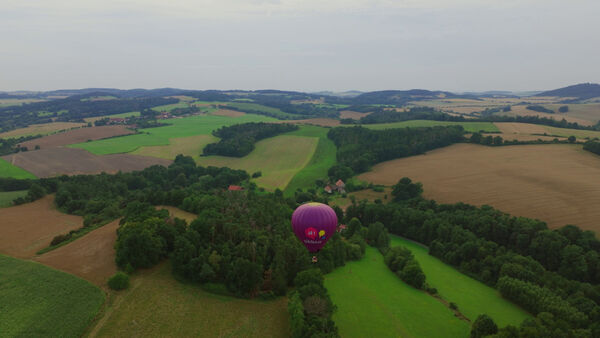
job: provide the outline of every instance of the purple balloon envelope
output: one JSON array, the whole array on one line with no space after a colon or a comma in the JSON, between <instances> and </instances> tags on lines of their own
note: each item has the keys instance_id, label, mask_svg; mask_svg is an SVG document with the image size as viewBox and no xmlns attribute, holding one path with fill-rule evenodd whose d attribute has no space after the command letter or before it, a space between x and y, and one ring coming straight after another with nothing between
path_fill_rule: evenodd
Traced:
<instances>
[{"instance_id":1,"label":"purple balloon envelope","mask_svg":"<svg viewBox=\"0 0 600 338\"><path fill-rule=\"evenodd\" d=\"M311 202L300 206L293 212L292 219L292 227L295 234L298 238L306 247L311 252L318 252L333 235L337 227L337 216L334 210L327 205L321 203Z\"/></svg>"}]
</instances>

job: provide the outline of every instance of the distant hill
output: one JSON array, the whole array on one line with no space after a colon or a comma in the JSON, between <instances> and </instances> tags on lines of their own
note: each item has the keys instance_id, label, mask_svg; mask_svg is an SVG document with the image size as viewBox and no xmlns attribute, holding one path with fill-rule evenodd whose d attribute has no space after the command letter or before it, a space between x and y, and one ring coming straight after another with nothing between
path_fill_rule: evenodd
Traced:
<instances>
[{"instance_id":1,"label":"distant hill","mask_svg":"<svg viewBox=\"0 0 600 338\"><path fill-rule=\"evenodd\" d=\"M600 84L588 83L579 84L557 89L543 92L542 92L533 96L545 96L568 97L575 97L580 100L584 100L596 97L600 97Z\"/></svg>"},{"instance_id":2,"label":"distant hill","mask_svg":"<svg viewBox=\"0 0 600 338\"><path fill-rule=\"evenodd\" d=\"M326 91L314 92L310 94L332 96L350 98L355 97L359 95L364 93L364 92L353 90L349 91L339 92Z\"/></svg>"},{"instance_id":3,"label":"distant hill","mask_svg":"<svg viewBox=\"0 0 600 338\"><path fill-rule=\"evenodd\" d=\"M420 89L413 89L404 91L394 90L378 91L365 93L357 96L353 99L353 104L393 104L397 105L401 104L405 104L411 101L416 101L433 99L456 98L468 98L475 99L476 97L468 95L461 95L443 91L432 91Z\"/></svg>"}]
</instances>

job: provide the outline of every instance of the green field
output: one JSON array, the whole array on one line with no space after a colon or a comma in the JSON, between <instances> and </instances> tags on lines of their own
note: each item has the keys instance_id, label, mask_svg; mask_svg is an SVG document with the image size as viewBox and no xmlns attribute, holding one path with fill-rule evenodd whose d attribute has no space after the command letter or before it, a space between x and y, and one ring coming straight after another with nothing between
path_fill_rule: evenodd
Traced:
<instances>
[{"instance_id":1,"label":"green field","mask_svg":"<svg viewBox=\"0 0 600 338\"><path fill-rule=\"evenodd\" d=\"M454 313L441 302L433 297L402 282L383 262L383 257L376 248L368 247L365 256L359 261L350 262L325 276L325 285L337 309L333 316L342 337L468 337L470 330L470 324L454 316Z\"/></svg>"},{"instance_id":2,"label":"green field","mask_svg":"<svg viewBox=\"0 0 600 338\"><path fill-rule=\"evenodd\" d=\"M278 188L283 190L297 173L307 166L316 150L319 139L315 137L296 136L292 134L284 134L259 141L255 145L255 149L249 154L241 158L220 156L194 156L196 163L203 166L209 166L226 167L245 170L250 174L261 170L262 176L253 180L260 186L272 190Z\"/></svg>"},{"instance_id":3,"label":"green field","mask_svg":"<svg viewBox=\"0 0 600 338\"><path fill-rule=\"evenodd\" d=\"M21 191L1 192L0 193L0 208L5 207L11 206L13 200L19 197L23 197L27 195L28 190L23 190Z\"/></svg>"},{"instance_id":4,"label":"green field","mask_svg":"<svg viewBox=\"0 0 600 338\"><path fill-rule=\"evenodd\" d=\"M27 171L18 167L13 165L5 160L0 158L0 177L10 177L20 179L36 179L35 175L34 175Z\"/></svg>"},{"instance_id":5,"label":"green field","mask_svg":"<svg viewBox=\"0 0 600 338\"><path fill-rule=\"evenodd\" d=\"M401 245L411 250L417 260L420 264L427 278L427 283L436 288L441 296L447 301L456 303L460 311L472 321L476 319L478 315L484 313L492 317L500 328L510 324L517 326L525 319L531 317L528 313L517 306L501 297L498 291L472 278L461 273L457 270L434 257L429 255L427 248L416 243L396 236L392 236L391 246L397 246Z\"/></svg>"},{"instance_id":6,"label":"green field","mask_svg":"<svg viewBox=\"0 0 600 338\"><path fill-rule=\"evenodd\" d=\"M104 295L102 291L88 282L66 273L52 269L38 263L20 260L0 255L0 336L7 337L80 337L95 317L104 301Z\"/></svg>"},{"instance_id":7,"label":"green field","mask_svg":"<svg viewBox=\"0 0 600 338\"><path fill-rule=\"evenodd\" d=\"M129 289L119 293L93 332L102 337L250 337L289 337L289 328L287 306L287 299L281 298L271 301L246 300L213 294L202 290L201 286L179 282L172 277L170 264L162 264L154 268L137 273L132 279L132 285Z\"/></svg>"},{"instance_id":8,"label":"green field","mask_svg":"<svg viewBox=\"0 0 600 338\"><path fill-rule=\"evenodd\" d=\"M241 111L250 110L260 111L268 113L278 117L278 118L289 119L300 119L305 117L297 115L284 112L277 108L269 107L262 105L254 103L240 102L225 102L224 104L228 106L235 107L241 110Z\"/></svg>"},{"instance_id":9,"label":"green field","mask_svg":"<svg viewBox=\"0 0 600 338\"><path fill-rule=\"evenodd\" d=\"M286 134L287 135L293 135L318 138L318 144L313 156L308 164L299 172L294 176L287 186L284 192L286 196L292 196L298 188L304 189L314 187L316 179L325 179L329 168L335 164L336 160L336 145L326 136L329 129L315 126L302 125L299 130Z\"/></svg>"},{"instance_id":10,"label":"green field","mask_svg":"<svg viewBox=\"0 0 600 338\"><path fill-rule=\"evenodd\" d=\"M75 144L69 147L81 148L100 155L118 153L126 153L131 152L142 146L149 146L168 145L171 138L176 138L187 137L197 135L210 135L212 131L223 126L249 122L262 122L274 121L275 119L269 117L251 114L247 114L242 116L234 118L223 116L208 115L194 116L184 118L168 120L169 126L144 129L140 130L141 134L131 135Z\"/></svg>"},{"instance_id":11,"label":"green field","mask_svg":"<svg viewBox=\"0 0 600 338\"><path fill-rule=\"evenodd\" d=\"M491 122L458 122L444 121L422 120L411 120L409 121L395 122L391 123L373 124L364 124L363 127L376 130L389 129L394 128L417 127L447 126L462 125L466 132L477 132L481 131L486 132L499 132L499 129ZM353 125L345 125L349 127Z\"/></svg>"}]
</instances>

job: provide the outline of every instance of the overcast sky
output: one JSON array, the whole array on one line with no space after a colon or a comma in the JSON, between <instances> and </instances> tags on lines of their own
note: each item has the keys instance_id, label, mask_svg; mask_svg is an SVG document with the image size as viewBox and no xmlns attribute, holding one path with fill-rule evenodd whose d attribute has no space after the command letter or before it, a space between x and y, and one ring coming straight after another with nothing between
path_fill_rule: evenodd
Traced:
<instances>
[{"instance_id":1,"label":"overcast sky","mask_svg":"<svg viewBox=\"0 0 600 338\"><path fill-rule=\"evenodd\" d=\"M0 90L42 90L93 87L140 88L173 87L191 89L272 89L311 91L330 90L435 89L455 91L478 90L528 90L551 89L581 82L600 82L600 1L590 0L404 0L66 0L2 0L0 7Z\"/></svg>"}]
</instances>

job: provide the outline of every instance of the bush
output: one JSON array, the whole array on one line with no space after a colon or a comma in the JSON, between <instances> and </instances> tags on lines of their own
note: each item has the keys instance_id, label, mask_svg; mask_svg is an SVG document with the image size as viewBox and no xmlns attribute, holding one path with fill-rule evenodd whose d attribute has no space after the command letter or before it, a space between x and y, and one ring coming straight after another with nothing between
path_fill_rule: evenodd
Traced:
<instances>
[{"instance_id":1,"label":"bush","mask_svg":"<svg viewBox=\"0 0 600 338\"><path fill-rule=\"evenodd\" d=\"M108 280L108 285L111 289L116 290L122 290L128 288L129 284L129 276L125 273L120 271L116 273Z\"/></svg>"},{"instance_id":2,"label":"bush","mask_svg":"<svg viewBox=\"0 0 600 338\"><path fill-rule=\"evenodd\" d=\"M59 235L55 236L51 242L50 245L53 246L57 245L61 243L70 239L71 237L71 233L67 233L69 234Z\"/></svg>"}]
</instances>

